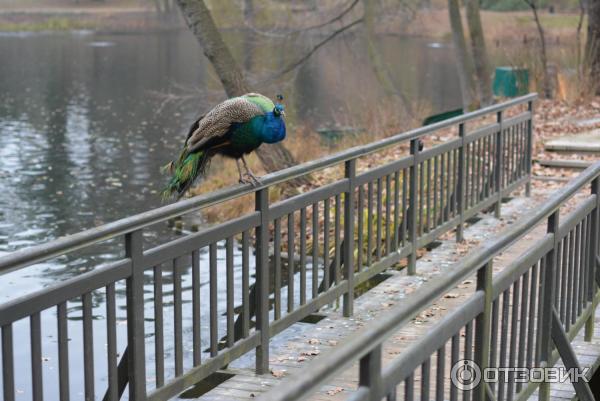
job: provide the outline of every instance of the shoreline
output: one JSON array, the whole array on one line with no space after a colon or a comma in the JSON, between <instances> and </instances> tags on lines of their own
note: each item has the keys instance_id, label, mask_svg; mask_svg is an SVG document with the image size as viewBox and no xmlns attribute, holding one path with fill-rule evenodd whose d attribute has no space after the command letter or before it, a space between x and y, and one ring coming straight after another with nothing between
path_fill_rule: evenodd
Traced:
<instances>
[{"instance_id":1,"label":"shoreline","mask_svg":"<svg viewBox=\"0 0 600 401\"><path fill-rule=\"evenodd\" d=\"M31 9L10 9L0 10L0 33L29 32L59 32L85 30L90 30L96 33L118 33L178 30L184 28L178 14L166 16L160 15L151 9L138 7L126 8L116 8L79 8L71 9L59 8Z\"/></svg>"},{"instance_id":2,"label":"shoreline","mask_svg":"<svg viewBox=\"0 0 600 401\"><path fill-rule=\"evenodd\" d=\"M80 6L66 7L62 6L38 8L30 7L0 8L0 33L13 32L30 32L91 30L97 33L115 33L163 31L187 29L177 9L169 14L157 14L154 8L146 6ZM434 40L449 39L451 34L446 9L420 10L411 20L403 20L401 16L381 22L377 33L414 37L422 37ZM537 42L537 29L529 13L522 11L499 12L495 11L482 11L482 19L487 27L486 41L492 45L499 43L518 43L528 39ZM545 27L548 42L572 42L575 38L577 21L575 15L571 13L550 14L542 11L540 15ZM218 19L219 27L224 30L236 29L236 18L220 21L219 15L214 15Z\"/></svg>"}]
</instances>

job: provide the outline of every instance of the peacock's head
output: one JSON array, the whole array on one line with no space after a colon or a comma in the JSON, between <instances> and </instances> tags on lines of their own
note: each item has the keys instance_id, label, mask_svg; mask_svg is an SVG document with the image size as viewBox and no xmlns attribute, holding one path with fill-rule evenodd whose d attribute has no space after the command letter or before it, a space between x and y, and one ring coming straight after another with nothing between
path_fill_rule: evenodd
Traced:
<instances>
[{"instance_id":1,"label":"peacock's head","mask_svg":"<svg viewBox=\"0 0 600 401\"><path fill-rule=\"evenodd\" d=\"M285 109L283 105L282 104L278 104L274 106L273 113L276 117L285 116Z\"/></svg>"},{"instance_id":2,"label":"peacock's head","mask_svg":"<svg viewBox=\"0 0 600 401\"><path fill-rule=\"evenodd\" d=\"M285 116L285 108L283 104L281 104L281 101L283 101L283 97L280 93L278 96L277 94L277 102L273 110L273 113L276 117Z\"/></svg>"}]
</instances>

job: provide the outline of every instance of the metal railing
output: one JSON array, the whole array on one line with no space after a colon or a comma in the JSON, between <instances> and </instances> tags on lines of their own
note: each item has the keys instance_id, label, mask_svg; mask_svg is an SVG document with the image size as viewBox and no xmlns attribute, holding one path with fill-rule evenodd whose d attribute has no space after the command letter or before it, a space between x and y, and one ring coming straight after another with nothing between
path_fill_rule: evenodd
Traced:
<instances>
[{"instance_id":1,"label":"metal railing","mask_svg":"<svg viewBox=\"0 0 600 401\"><path fill-rule=\"evenodd\" d=\"M409 274L415 272L416 251L450 230L457 229L457 239L461 239L464 222L475 214L492 206L499 215L502 197L524 184L530 190L532 140L532 107L535 93L264 176L260 187L242 185L199 196L1 257L0 274L65 255L123 235L125 257L88 272L0 305L4 401L15 400L13 324L27 318L30 323L32 398L41 400L44 384L41 363L41 312L56 310L58 353L58 391L62 401L70 398L69 317L68 301L81 301L84 391L86 399L95 400L98 374L91 295L104 298L106 318L106 363L100 375L107 378L105 400L117 400L128 383L130 400L163 400L173 397L200 380L252 350L256 350L256 372L269 372L269 339L327 304L343 298L343 315L351 316L355 287L407 257ZM143 230L153 224L254 193L256 211L218 225L144 250ZM275 184L344 163L344 178L274 204L269 203L269 191ZM409 144L410 154L360 173L356 170L361 158L389 147ZM116 295L124 291L127 328L126 349L118 349L117 320L119 300ZM456 137L422 151L421 140L444 129L453 129ZM191 362L186 364L183 336L191 332ZM165 313L172 313L172 335L165 336ZM487 116L495 121L471 130L468 125ZM191 319L183 319L183 303L192 304ZM187 288L182 283L182 273L192 270ZM506 109L526 108L507 119ZM226 298L225 307L218 307L221 293ZM171 340L172 350L165 351L166 340ZM147 384L148 372L152 374L153 385ZM208 315L208 327L200 322ZM150 348L155 356L150 360L147 355Z\"/></svg>"},{"instance_id":2,"label":"metal railing","mask_svg":"<svg viewBox=\"0 0 600 401\"><path fill-rule=\"evenodd\" d=\"M570 343L585 325L585 341L592 340L595 308L600 300L600 259L598 255L600 218L600 162L597 162L553 196L530 216L520 220L502 235L484 243L442 274L424 285L392 311L370 323L369 327L303 368L300 374L290 377L258 400L265 401L289 401L306 399L354 363L358 363L359 387L346 398L352 400L377 400L416 399L457 400L462 391L462 399L486 400L526 400L539 387L539 400L549 400L549 384L536 382L521 383L512 375L499 375L498 383L480 383L472 388L459 388L451 382L450 368L462 360L472 360L482 373L486 368L528 368L553 366L560 356L566 368L580 368ZM473 274L477 276L476 292L435 324L423 337L412 343L384 367L382 360L382 348L385 341L435 301ZM547 223L547 232L532 247L492 277L493 259L539 225ZM591 183L591 191L570 213L561 212L563 205ZM588 384L581 379L573 384L580 400L594 400Z\"/></svg>"}]
</instances>

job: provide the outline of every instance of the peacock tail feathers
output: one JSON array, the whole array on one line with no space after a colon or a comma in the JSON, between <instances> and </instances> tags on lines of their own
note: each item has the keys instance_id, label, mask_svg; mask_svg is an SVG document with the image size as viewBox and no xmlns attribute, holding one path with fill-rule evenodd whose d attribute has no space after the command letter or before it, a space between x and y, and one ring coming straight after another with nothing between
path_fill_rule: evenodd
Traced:
<instances>
[{"instance_id":1,"label":"peacock tail feathers","mask_svg":"<svg viewBox=\"0 0 600 401\"><path fill-rule=\"evenodd\" d=\"M174 171L175 167L175 163L172 161L170 161L170 162L160 168L161 173L167 174L172 174Z\"/></svg>"},{"instance_id":2,"label":"peacock tail feathers","mask_svg":"<svg viewBox=\"0 0 600 401\"><path fill-rule=\"evenodd\" d=\"M177 194L178 199L190 188L197 177L205 173L211 157L204 151L189 154L186 156L185 149L177 162L172 162L166 165L164 170L171 172L172 176L162 194L165 199Z\"/></svg>"},{"instance_id":3,"label":"peacock tail feathers","mask_svg":"<svg viewBox=\"0 0 600 401\"><path fill-rule=\"evenodd\" d=\"M177 162L171 161L162 167L161 167L160 171L163 173L173 174L175 170L176 166L180 166L181 165L188 154L188 150L187 146L185 146L177 160Z\"/></svg>"}]
</instances>

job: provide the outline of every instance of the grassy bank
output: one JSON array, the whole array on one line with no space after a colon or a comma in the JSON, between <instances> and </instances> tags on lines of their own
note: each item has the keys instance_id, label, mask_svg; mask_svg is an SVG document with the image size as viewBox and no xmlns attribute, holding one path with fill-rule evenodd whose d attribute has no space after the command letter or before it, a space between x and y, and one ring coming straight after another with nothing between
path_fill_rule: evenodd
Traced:
<instances>
[{"instance_id":1,"label":"grassy bank","mask_svg":"<svg viewBox=\"0 0 600 401\"><path fill-rule=\"evenodd\" d=\"M536 160L556 158L595 161L595 155L579 155L549 154L544 152L543 143L550 138L571 133L577 133L594 129L600 129L600 122L590 125L584 126L579 122L596 116L600 113L600 96L589 101L570 104L562 101L540 100L535 105L534 123L533 175L572 178L580 172L578 170L550 169L542 167ZM254 204L253 196L249 195L219 205L204 211L202 217L211 225L253 212ZM408 143L403 143L364 157L359 159L357 165L358 172L377 167L409 155ZM194 190L195 194L205 193L223 186L235 184L236 170L232 161L221 165L218 172L210 177L208 182L202 183ZM318 138L310 136L308 142L292 138L285 143L300 160L306 160L306 153L303 149L322 149L311 153L311 158L317 158L326 154L319 145ZM313 182L310 187L297 188L300 194L311 188L331 183L343 177L343 166L317 171L311 176ZM441 130L422 139L427 149L456 137L457 133L455 129ZM309 206L304 211L309 226L305 230L306 249L311 250L313 241L312 230L314 208ZM319 202L316 211L319 230L318 244L323 244L323 237L325 221L324 202ZM368 138L358 138L352 142L340 143L337 150L367 142L396 133L391 131ZM302 227L298 212L293 217L296 253L300 251ZM536 187L543 187L546 192L550 188L557 189L564 184L558 181L533 180L532 185ZM494 115L474 121L468 125L470 130L494 122ZM381 218L381 227L386 227L386 210L379 215L373 210L373 228ZM334 227L335 203L331 201L329 212L329 228ZM369 213L365 212L363 216L363 238L367 238ZM283 198L276 188L271 189L271 204ZM287 252L287 231L283 230L281 241L283 251ZM507 111L506 118L516 114L524 109L513 108ZM261 171L255 156L251 156L253 169ZM388 191L384 188L382 192L383 205L386 205ZM323 256L324 249L318 245L319 256ZM330 246L329 252L332 259L335 249ZM286 217L281 227L288 227ZM406 265L404 260L397 267L401 268ZM383 242L373 246L385 246ZM460 247L465 251L468 244ZM367 252L365 242L363 254ZM426 251L420 250L419 256ZM359 234L355 230L355 238Z\"/></svg>"},{"instance_id":2,"label":"grassy bank","mask_svg":"<svg viewBox=\"0 0 600 401\"><path fill-rule=\"evenodd\" d=\"M70 0L47 0L43 1L25 0L0 0L0 32L15 32L68 31L85 29L108 32L121 31L144 31L179 26L177 18L166 18L157 14L152 6L151 2L143 3L127 0L118 2L109 0L100 2L92 1L82 1L75 3Z\"/></svg>"},{"instance_id":3,"label":"grassy bank","mask_svg":"<svg viewBox=\"0 0 600 401\"><path fill-rule=\"evenodd\" d=\"M535 106L534 160L546 158L569 158L593 160L595 155L578 155L566 156L558 154L547 154L543 148L544 141L550 138L571 133L577 133L594 129L600 129L600 122L589 127L578 124L579 120L592 118L600 113L600 97L578 102L568 102L557 100L539 100ZM357 146L401 132L418 125L416 121L410 125L402 124L395 127L391 126L372 135L357 137L340 142L333 149L324 147L317 133L297 129L291 133L284 143L301 162L315 159L353 146ZM235 162L231 160L219 160L217 168L212 169L209 178L191 191L192 196L210 192L220 188L236 184L238 175ZM203 211L203 217L211 224L237 217L253 211L254 200L249 195ZM356 166L359 172L408 155L408 143L399 146L395 146L362 158ZM310 186L297 188L298 193L335 181L343 176L343 165L337 167L321 170L311 176L312 182ZM444 130L424 138L425 147L429 148L456 136L455 130ZM533 174L541 176L555 174L566 177L574 171L551 171L535 164ZM248 159L251 167L258 175L264 174L256 155L251 155ZM275 188L271 193L271 201L275 202L284 198L283 192ZM481 120L476 124L485 124L493 121ZM478 125L472 125L469 129L475 129ZM312 149L308 155L306 149ZM517 109L510 112L516 113Z\"/></svg>"},{"instance_id":4,"label":"grassy bank","mask_svg":"<svg viewBox=\"0 0 600 401\"><path fill-rule=\"evenodd\" d=\"M0 31L5 32L35 32L54 31L58 32L63 31L67 31L91 29L96 29L100 27L91 21L82 20L65 17L51 17L34 21L19 21L13 17L13 18L3 20L0 16Z\"/></svg>"},{"instance_id":5,"label":"grassy bank","mask_svg":"<svg viewBox=\"0 0 600 401\"><path fill-rule=\"evenodd\" d=\"M152 2L106 0L101 2L85 1L74 3L70 0L0 0L0 31L18 31L63 30L87 28L101 30L109 30L118 27L125 29L146 29L159 23L164 26L164 20L156 14ZM444 7L435 6L428 9L420 9L409 12L395 9L383 10L378 27L381 33L413 35L441 39L449 39L451 34L447 11ZM256 4L255 14L252 24L258 29L269 31L293 30L320 23L339 12L339 8L327 1L321 2L314 8L285 4L262 4L259 0ZM530 11L519 11L499 12L484 10L482 14L482 21L487 39L490 43L522 40L523 36L536 37L536 27ZM550 13L546 10L540 10L540 17L549 38L560 37L568 38L574 37L579 18L576 13ZM207 0L218 26L225 29L237 29L245 26L242 8L233 3ZM176 9L175 14L169 22L173 25L182 26ZM360 15L360 6L354 14Z\"/></svg>"}]
</instances>

